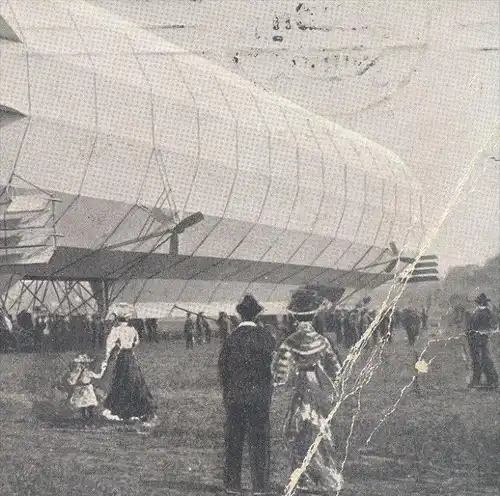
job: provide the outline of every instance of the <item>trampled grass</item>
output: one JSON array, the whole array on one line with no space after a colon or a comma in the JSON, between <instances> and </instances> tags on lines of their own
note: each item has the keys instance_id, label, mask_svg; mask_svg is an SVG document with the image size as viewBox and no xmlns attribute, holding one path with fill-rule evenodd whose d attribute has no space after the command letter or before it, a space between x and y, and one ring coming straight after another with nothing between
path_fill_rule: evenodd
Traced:
<instances>
[{"instance_id":1,"label":"trampled grass","mask_svg":"<svg viewBox=\"0 0 500 496\"><path fill-rule=\"evenodd\" d=\"M150 431L99 421L93 429L83 429L74 413L64 403L65 393L56 388L74 354L3 354L0 361L0 419L2 423L2 438L0 446L0 495L11 495L183 495L190 496L215 493L221 485L223 435L223 414L216 367L219 342L186 351L181 340L156 343L143 343L137 353L142 370L158 404L159 424ZM437 343L430 346L424 357L428 360L435 356L427 374L419 374L419 392L414 385L409 387L394 412L389 415L367 444L369 435L400 397L402 388L413 378L414 353L406 343L403 333L398 333L394 343L387 345L372 380L362 391L360 399L361 408L354 424L345 475L348 483L345 495L397 495L412 494L481 495L498 494L500 430L498 393L466 389L466 372L460 340ZM273 482L277 487L287 481L286 455L281 438L281 423L291 391L281 390L275 393L273 408ZM359 400L356 395L344 404L333 421L339 447L339 460L343 457L347 435ZM495 362L500 366L500 348L495 340L493 344ZM105 393L110 382L106 375L98 386ZM425 344L425 338L416 343L419 352ZM362 357L363 364L369 355L368 349Z\"/></svg>"}]
</instances>

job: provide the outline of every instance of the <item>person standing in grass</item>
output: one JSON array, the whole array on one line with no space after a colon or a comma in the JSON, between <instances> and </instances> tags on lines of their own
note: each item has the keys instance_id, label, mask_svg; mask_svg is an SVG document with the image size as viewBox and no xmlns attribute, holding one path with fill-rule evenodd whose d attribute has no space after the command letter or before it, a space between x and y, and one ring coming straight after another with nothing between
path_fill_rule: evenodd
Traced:
<instances>
[{"instance_id":1,"label":"person standing in grass","mask_svg":"<svg viewBox=\"0 0 500 496\"><path fill-rule=\"evenodd\" d=\"M110 331L106 344L106 356L103 366L105 368L112 354L116 353L116 360L111 383L111 389L104 402L104 415L109 418L118 418L125 421L139 419L147 422L155 417L156 405L144 379L135 355L134 350L139 343L139 336L137 331L130 323L136 316L134 307L122 302L115 311L117 324Z\"/></svg>"},{"instance_id":2,"label":"person standing in grass","mask_svg":"<svg viewBox=\"0 0 500 496\"><path fill-rule=\"evenodd\" d=\"M198 316L199 321L200 319L202 329L202 333L204 337L204 339L207 344L211 342L211 335L212 333L211 328L205 316L204 312L200 312ZM198 325L198 320L197 322L197 327Z\"/></svg>"},{"instance_id":3,"label":"person standing in grass","mask_svg":"<svg viewBox=\"0 0 500 496\"><path fill-rule=\"evenodd\" d=\"M411 308L404 308L402 315L402 323L405 330L407 334L408 341L411 346L414 346L415 343L419 334L420 326L420 317L417 311Z\"/></svg>"},{"instance_id":4,"label":"person standing in grass","mask_svg":"<svg viewBox=\"0 0 500 496\"><path fill-rule=\"evenodd\" d=\"M289 313L297 320L297 330L280 345L273 361L272 367L274 384L277 388L291 382L295 393L290 403L285 421L285 435L290 458L290 474L300 468L311 446L320 433L324 434L320 444L298 480L298 489L308 493L335 494L343 488L343 477L337 467L335 458L336 448L332 431L327 418L334 404L336 391L334 385L335 378L341 373L341 364L337 354L326 337L318 333L313 326L314 319L322 305L324 299L314 291L298 290L293 296L288 308Z\"/></svg>"},{"instance_id":5,"label":"person standing in grass","mask_svg":"<svg viewBox=\"0 0 500 496\"><path fill-rule=\"evenodd\" d=\"M205 342L205 333L204 320L205 320L202 313L198 313L197 315L196 322L196 329L195 340L198 345L203 345Z\"/></svg>"},{"instance_id":6,"label":"person standing in grass","mask_svg":"<svg viewBox=\"0 0 500 496\"><path fill-rule=\"evenodd\" d=\"M469 346L472 363L473 375L469 385L470 388L479 387L482 374L486 375L486 388L490 389L494 389L498 388L498 375L493 362L488 345L490 333L495 330L498 324L492 312L488 307L490 300L483 292L475 300L477 306L471 317L466 334Z\"/></svg>"},{"instance_id":7,"label":"person standing in grass","mask_svg":"<svg viewBox=\"0 0 500 496\"><path fill-rule=\"evenodd\" d=\"M241 480L242 458L245 437L247 436L249 446L251 470L252 490L254 495L266 495L269 488L270 448L270 426L269 413L272 394L272 383L271 366L275 345L274 338L267 329L256 324L255 319L263 309L253 296L247 294L236 308L242 320L236 329L228 336L221 349L218 364L226 416L224 484L227 494L241 494Z\"/></svg>"},{"instance_id":8,"label":"person standing in grass","mask_svg":"<svg viewBox=\"0 0 500 496\"><path fill-rule=\"evenodd\" d=\"M90 369L90 364L94 361L85 353L77 356L74 360L76 366L71 372L68 378L68 384L74 387L69 402L74 407L80 409L83 420L90 421L93 417L94 410L98 403L92 383L92 379L101 379L105 371L105 367L101 367L101 371L97 373Z\"/></svg>"},{"instance_id":9,"label":"person standing in grass","mask_svg":"<svg viewBox=\"0 0 500 496\"><path fill-rule=\"evenodd\" d=\"M229 318L225 312L221 311L217 320L217 322L219 329L219 335L222 343L224 343L227 339L230 333L230 323Z\"/></svg>"},{"instance_id":10,"label":"person standing in grass","mask_svg":"<svg viewBox=\"0 0 500 496\"><path fill-rule=\"evenodd\" d=\"M158 322L156 318L148 318L146 319L145 320L145 326L147 331L148 337L149 340L157 343L159 342L158 335Z\"/></svg>"},{"instance_id":11,"label":"person standing in grass","mask_svg":"<svg viewBox=\"0 0 500 496\"><path fill-rule=\"evenodd\" d=\"M186 348L189 349L193 349L194 347L194 322L191 313L187 313L186 321L185 322L183 331L186 342Z\"/></svg>"},{"instance_id":12,"label":"person standing in grass","mask_svg":"<svg viewBox=\"0 0 500 496\"><path fill-rule=\"evenodd\" d=\"M344 319L344 337L343 341L344 345L347 349L351 348L358 340L357 328L358 316L358 311L354 309L349 311Z\"/></svg>"}]
</instances>

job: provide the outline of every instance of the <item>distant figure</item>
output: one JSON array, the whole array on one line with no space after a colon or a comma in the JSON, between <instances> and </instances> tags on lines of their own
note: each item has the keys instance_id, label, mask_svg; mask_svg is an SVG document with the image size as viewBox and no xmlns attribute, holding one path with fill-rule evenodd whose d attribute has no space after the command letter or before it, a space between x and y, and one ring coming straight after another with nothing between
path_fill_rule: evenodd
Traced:
<instances>
[{"instance_id":1,"label":"distant figure","mask_svg":"<svg viewBox=\"0 0 500 496\"><path fill-rule=\"evenodd\" d=\"M200 345L204 344L205 340L205 335L204 320L203 315L199 313L197 316L196 320L195 337L195 342L199 345Z\"/></svg>"},{"instance_id":2,"label":"distant figure","mask_svg":"<svg viewBox=\"0 0 500 496\"><path fill-rule=\"evenodd\" d=\"M34 345L35 351L42 352L42 344L44 340L44 332L46 325L45 319L43 315L36 315L35 317L33 327L32 325L33 331Z\"/></svg>"},{"instance_id":3,"label":"distant figure","mask_svg":"<svg viewBox=\"0 0 500 496\"><path fill-rule=\"evenodd\" d=\"M458 330L463 330L464 328L469 329L470 324L470 320L471 314L466 309L464 305L460 304L455 304L450 310L452 311L449 315L449 324Z\"/></svg>"},{"instance_id":4,"label":"distant figure","mask_svg":"<svg viewBox=\"0 0 500 496\"><path fill-rule=\"evenodd\" d=\"M146 319L145 320L145 326L147 333L149 342L153 341L157 343L158 343L158 320L155 318L148 318Z\"/></svg>"},{"instance_id":5,"label":"distant figure","mask_svg":"<svg viewBox=\"0 0 500 496\"><path fill-rule=\"evenodd\" d=\"M184 326L184 335L186 342L186 349L193 349L194 347L194 322L192 316L192 314L188 312Z\"/></svg>"},{"instance_id":6,"label":"distant figure","mask_svg":"<svg viewBox=\"0 0 500 496\"><path fill-rule=\"evenodd\" d=\"M421 326L422 330L427 330L428 326L428 316L427 312L425 308L422 308L421 311L420 316Z\"/></svg>"},{"instance_id":7,"label":"distant figure","mask_svg":"<svg viewBox=\"0 0 500 496\"><path fill-rule=\"evenodd\" d=\"M51 321L48 315L39 315L35 321L35 332L40 333L41 335L41 351L45 352L48 351L58 351L58 344L55 340L55 335L52 328Z\"/></svg>"},{"instance_id":8,"label":"distant figure","mask_svg":"<svg viewBox=\"0 0 500 496\"><path fill-rule=\"evenodd\" d=\"M230 322L229 318L226 313L221 311L217 320L217 322L219 329L219 335L222 342L223 343L225 342L228 337L230 333Z\"/></svg>"},{"instance_id":9,"label":"distant figure","mask_svg":"<svg viewBox=\"0 0 500 496\"><path fill-rule=\"evenodd\" d=\"M6 313L0 312L0 325L4 326L7 331L7 332L11 333L13 330L12 316L11 315Z\"/></svg>"},{"instance_id":10,"label":"distant figure","mask_svg":"<svg viewBox=\"0 0 500 496\"><path fill-rule=\"evenodd\" d=\"M279 327L280 326L276 326L272 323L263 323L262 327L266 330L271 334L273 338L276 344L281 337L281 333Z\"/></svg>"},{"instance_id":11,"label":"distant figure","mask_svg":"<svg viewBox=\"0 0 500 496\"><path fill-rule=\"evenodd\" d=\"M419 334L420 326L420 318L417 312L413 309L405 308L402 313L401 318L402 324L407 334L408 341L411 346L414 345Z\"/></svg>"},{"instance_id":12,"label":"distant figure","mask_svg":"<svg viewBox=\"0 0 500 496\"><path fill-rule=\"evenodd\" d=\"M101 328L98 315L94 313L94 314L91 315L90 320L90 327L92 334L92 340L93 348L96 349L101 346L100 345L100 334Z\"/></svg>"},{"instance_id":13,"label":"distant figure","mask_svg":"<svg viewBox=\"0 0 500 496\"><path fill-rule=\"evenodd\" d=\"M475 300L477 306L470 319L469 327L466 333L470 351L473 375L468 387L472 388L480 386L481 378L483 372L486 377L486 387L490 389L494 389L498 388L498 376L488 348L489 334L496 328L497 324L496 318L488 307L490 301L483 292Z\"/></svg>"},{"instance_id":14,"label":"distant figure","mask_svg":"<svg viewBox=\"0 0 500 496\"><path fill-rule=\"evenodd\" d=\"M0 350L5 351L16 348L15 337L13 333L13 326L12 322L7 314L0 312Z\"/></svg>"},{"instance_id":15,"label":"distant figure","mask_svg":"<svg viewBox=\"0 0 500 496\"><path fill-rule=\"evenodd\" d=\"M359 312L359 316L357 332L358 332L358 339L360 339L364 334L369 327L371 323L370 313L369 312L368 308L364 307L362 307ZM365 298L363 301L367 300Z\"/></svg>"},{"instance_id":16,"label":"distant figure","mask_svg":"<svg viewBox=\"0 0 500 496\"><path fill-rule=\"evenodd\" d=\"M349 349L357 342L358 338L357 330L358 320L358 314L357 310L351 310L347 315L344 321L344 346Z\"/></svg>"},{"instance_id":17,"label":"distant figure","mask_svg":"<svg viewBox=\"0 0 500 496\"><path fill-rule=\"evenodd\" d=\"M134 327L137 331L140 339L142 340L145 338L144 333L145 335L145 330L144 319L135 318L130 321L130 325Z\"/></svg>"},{"instance_id":18,"label":"distant figure","mask_svg":"<svg viewBox=\"0 0 500 496\"><path fill-rule=\"evenodd\" d=\"M271 318L271 322L270 322L275 328L279 328L278 327L280 323L280 320L277 315L272 315Z\"/></svg>"},{"instance_id":19,"label":"distant figure","mask_svg":"<svg viewBox=\"0 0 500 496\"><path fill-rule=\"evenodd\" d=\"M397 328L399 329L403 326L402 321L402 311L399 307L395 307L393 312L392 315L392 325L393 329Z\"/></svg>"},{"instance_id":20,"label":"distant figure","mask_svg":"<svg viewBox=\"0 0 500 496\"><path fill-rule=\"evenodd\" d=\"M42 335L43 333L42 340L42 347L43 351L53 351L57 348L57 343L55 340L55 336L53 332L52 333L52 328L51 323L47 315L41 316L43 328ZM67 331L65 334L66 335L70 334Z\"/></svg>"},{"instance_id":21,"label":"distant figure","mask_svg":"<svg viewBox=\"0 0 500 496\"><path fill-rule=\"evenodd\" d=\"M246 295L236 308L242 319L241 323L228 337L221 350L218 363L226 416L224 486L228 494L241 494L241 473L244 442L246 437L249 445L252 487L253 494L267 494L269 481L270 458L270 419L269 415L272 392L272 383L271 366L275 343L273 337L265 327L258 326L255 322L257 316L263 309L251 295Z\"/></svg>"},{"instance_id":22,"label":"distant figure","mask_svg":"<svg viewBox=\"0 0 500 496\"><path fill-rule=\"evenodd\" d=\"M381 320L376 327L373 328L371 338L373 346L374 345L378 344L383 339L382 337ZM376 310L371 310L368 312L368 316L370 323L374 321L376 318L377 313Z\"/></svg>"},{"instance_id":23,"label":"distant figure","mask_svg":"<svg viewBox=\"0 0 500 496\"><path fill-rule=\"evenodd\" d=\"M197 319L197 323L196 324L198 329L198 321L200 322L201 328L201 333L204 339L204 342L209 343L211 342L211 337L212 331L208 322L204 314L204 312L200 312Z\"/></svg>"},{"instance_id":24,"label":"distant figure","mask_svg":"<svg viewBox=\"0 0 500 496\"><path fill-rule=\"evenodd\" d=\"M27 337L17 321L17 315L8 314L9 318L13 326L12 333L15 339L16 347L16 351L26 351L31 349L30 343L25 341L27 341Z\"/></svg>"},{"instance_id":25,"label":"distant figure","mask_svg":"<svg viewBox=\"0 0 500 496\"><path fill-rule=\"evenodd\" d=\"M58 315L58 322L60 327L60 331L63 337L64 346L64 350L67 351L72 350L74 342L75 337L71 331L71 327L70 316ZM49 324L48 329L49 334L52 334L50 325ZM53 338L50 339L53 341Z\"/></svg>"},{"instance_id":26,"label":"distant figure","mask_svg":"<svg viewBox=\"0 0 500 496\"><path fill-rule=\"evenodd\" d=\"M392 341L392 326L393 328L391 311L389 311L384 314L379 323L378 327L378 331L379 335L382 340L387 340L390 344Z\"/></svg>"},{"instance_id":27,"label":"distant figure","mask_svg":"<svg viewBox=\"0 0 500 496\"><path fill-rule=\"evenodd\" d=\"M343 342L343 318L342 313L339 309L335 309L335 310L331 316L331 327L333 332L335 333L337 345L341 345Z\"/></svg>"},{"instance_id":28,"label":"distant figure","mask_svg":"<svg viewBox=\"0 0 500 496\"><path fill-rule=\"evenodd\" d=\"M48 332L43 326L43 318L42 321L42 328L51 335L52 335L54 350L58 352L62 351L66 351L66 343L65 339L66 335L63 328L63 323L59 315L50 313L47 317L45 323L49 328ZM35 320L35 328L38 326ZM42 335L43 338L43 332Z\"/></svg>"}]
</instances>

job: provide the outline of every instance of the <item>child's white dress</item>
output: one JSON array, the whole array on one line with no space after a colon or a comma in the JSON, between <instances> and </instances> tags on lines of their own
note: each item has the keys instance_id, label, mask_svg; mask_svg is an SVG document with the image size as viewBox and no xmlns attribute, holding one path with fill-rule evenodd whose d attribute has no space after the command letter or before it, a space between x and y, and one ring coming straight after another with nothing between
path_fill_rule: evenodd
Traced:
<instances>
[{"instance_id":1,"label":"child's white dress","mask_svg":"<svg viewBox=\"0 0 500 496\"><path fill-rule=\"evenodd\" d=\"M93 385L91 383L92 379L97 378L101 378L103 374L96 373L79 365L75 371L71 373L68 379L68 384L75 386L74 390L70 398L70 404L76 408L85 408L98 405L97 397L96 397Z\"/></svg>"}]
</instances>

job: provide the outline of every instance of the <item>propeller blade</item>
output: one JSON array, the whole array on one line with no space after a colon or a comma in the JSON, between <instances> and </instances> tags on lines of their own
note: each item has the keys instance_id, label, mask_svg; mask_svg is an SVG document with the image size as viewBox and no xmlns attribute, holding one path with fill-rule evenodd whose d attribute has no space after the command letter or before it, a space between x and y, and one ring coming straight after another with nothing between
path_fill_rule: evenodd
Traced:
<instances>
[{"instance_id":1,"label":"propeller blade","mask_svg":"<svg viewBox=\"0 0 500 496\"><path fill-rule=\"evenodd\" d=\"M393 255L398 256L399 256L399 250L398 250L396 245L392 240L389 244L389 246Z\"/></svg>"},{"instance_id":2,"label":"propeller blade","mask_svg":"<svg viewBox=\"0 0 500 496\"><path fill-rule=\"evenodd\" d=\"M412 270L414 271L410 274L413 276L431 274L437 274L439 273L437 269L433 268L428 268L430 269L420 269Z\"/></svg>"},{"instance_id":3,"label":"propeller blade","mask_svg":"<svg viewBox=\"0 0 500 496\"><path fill-rule=\"evenodd\" d=\"M392 260L387 266L384 271L387 273L389 273L393 271L396 266L398 262L398 259L394 259L396 260Z\"/></svg>"},{"instance_id":4,"label":"propeller blade","mask_svg":"<svg viewBox=\"0 0 500 496\"><path fill-rule=\"evenodd\" d=\"M305 285L305 289L316 291L320 296L328 300L333 304L337 303L345 292L345 288L332 287L321 285Z\"/></svg>"},{"instance_id":5,"label":"propeller blade","mask_svg":"<svg viewBox=\"0 0 500 496\"><path fill-rule=\"evenodd\" d=\"M195 225L205 219L201 212L196 212L183 219L176 225L173 227L172 231L176 233L182 233L186 229Z\"/></svg>"},{"instance_id":6,"label":"propeller blade","mask_svg":"<svg viewBox=\"0 0 500 496\"><path fill-rule=\"evenodd\" d=\"M439 277L435 276L429 276L431 275L427 276L420 276L410 277L406 279L401 279L402 282L413 283L430 282L434 282L439 281Z\"/></svg>"},{"instance_id":7,"label":"propeller blade","mask_svg":"<svg viewBox=\"0 0 500 496\"><path fill-rule=\"evenodd\" d=\"M416 269L438 267L438 263L436 262L420 262L415 265L415 267Z\"/></svg>"},{"instance_id":8,"label":"propeller blade","mask_svg":"<svg viewBox=\"0 0 500 496\"><path fill-rule=\"evenodd\" d=\"M400 257L399 260L404 263L412 263L416 260L414 258L410 257Z\"/></svg>"}]
</instances>

